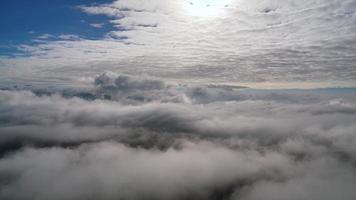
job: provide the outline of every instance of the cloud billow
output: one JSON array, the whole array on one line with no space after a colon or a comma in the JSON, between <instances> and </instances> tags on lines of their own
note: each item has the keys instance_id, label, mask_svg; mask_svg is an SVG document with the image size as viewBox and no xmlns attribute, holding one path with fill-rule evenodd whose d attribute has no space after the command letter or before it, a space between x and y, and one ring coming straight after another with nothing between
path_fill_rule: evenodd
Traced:
<instances>
[{"instance_id":1,"label":"cloud billow","mask_svg":"<svg viewBox=\"0 0 356 200\"><path fill-rule=\"evenodd\" d=\"M355 114L356 106L355 102L356 96L351 93L317 90L275 91L231 88L226 86L196 85L181 85L150 78L105 73L93 79L93 88L80 91L56 91L43 93L13 90L1 90L0 96L0 198L7 200L36 199L177 199L237 199L242 200L263 199L354 199L356 195L353 187L356 183ZM92 98L87 99L78 95L84 93L91 94ZM132 98L133 94L142 98Z\"/></svg>"}]
</instances>

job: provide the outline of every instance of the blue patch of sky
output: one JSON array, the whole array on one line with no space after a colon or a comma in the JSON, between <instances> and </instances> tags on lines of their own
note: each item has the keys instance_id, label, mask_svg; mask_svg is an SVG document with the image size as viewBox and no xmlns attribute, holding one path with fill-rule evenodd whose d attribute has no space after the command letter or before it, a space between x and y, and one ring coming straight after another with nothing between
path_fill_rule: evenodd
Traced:
<instances>
[{"instance_id":1,"label":"blue patch of sky","mask_svg":"<svg viewBox=\"0 0 356 200\"><path fill-rule=\"evenodd\" d=\"M26 44L30 45L35 43L34 39L44 34L50 34L56 36L63 34L71 34L88 39L99 39L114 28L108 22L109 17L102 15L89 15L76 8L80 5L87 5L107 3L111 3L113 0L40 0L11 0L7 1L1 1L0 6L0 56L14 56L19 55L20 51L16 47L21 44ZM89 24L100 24L105 23L101 28L94 27Z\"/></svg>"}]
</instances>

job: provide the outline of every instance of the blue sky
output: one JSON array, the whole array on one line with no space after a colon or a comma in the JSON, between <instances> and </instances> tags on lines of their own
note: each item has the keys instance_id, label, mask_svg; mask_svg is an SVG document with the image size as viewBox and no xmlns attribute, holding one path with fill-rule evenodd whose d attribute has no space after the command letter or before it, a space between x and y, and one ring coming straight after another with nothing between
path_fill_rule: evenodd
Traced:
<instances>
[{"instance_id":1,"label":"blue sky","mask_svg":"<svg viewBox=\"0 0 356 200\"><path fill-rule=\"evenodd\" d=\"M75 0L77 1L69 0L33 0L29 1L25 0L13 0L9 1L2 1L0 8L0 26L2 30L0 33L0 55L5 55L12 56L16 51L16 45L21 44L31 44L35 38L44 34L51 34L57 36L63 34L73 34L85 38L94 39L98 39L113 28L108 22L108 17L104 15L89 15L78 10L77 6L82 5L87 5L109 3L113 1L107 0ZM102 28L95 28L89 24L99 24L101 23L105 23Z\"/></svg>"}]
</instances>

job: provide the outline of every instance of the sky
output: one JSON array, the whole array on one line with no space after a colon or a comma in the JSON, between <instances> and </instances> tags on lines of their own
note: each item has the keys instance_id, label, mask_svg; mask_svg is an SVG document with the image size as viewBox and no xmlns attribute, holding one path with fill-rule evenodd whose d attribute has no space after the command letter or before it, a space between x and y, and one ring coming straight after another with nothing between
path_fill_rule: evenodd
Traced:
<instances>
[{"instance_id":1,"label":"sky","mask_svg":"<svg viewBox=\"0 0 356 200\"><path fill-rule=\"evenodd\" d=\"M76 6L84 4L103 3L107 3L111 1L67 1L63 0L45 1L38 0L34 1L27 1L16 0L12 1L7 1L2 3L0 16L1 16L0 24L2 28L0 35L1 51L0 50L2 56L13 56L17 53L22 53L17 50L16 46L23 44L36 44L31 40L35 40L38 37L46 35L57 35L70 34L84 37L92 39L97 39L102 37L107 32L111 30L110 23L105 27L103 22L109 19L104 16L89 16L81 12L78 12ZM101 27L100 29L95 28L95 24Z\"/></svg>"},{"instance_id":2,"label":"sky","mask_svg":"<svg viewBox=\"0 0 356 200\"><path fill-rule=\"evenodd\" d=\"M130 74L144 74L169 80L191 83L207 83L235 85L262 88L286 88L355 87L355 33L356 28L355 17L355 1L351 0L342 1L338 0L323 1L319 0L308 1L242 0L184 0L162 1L157 0L83 1L21 1L8 1L1 6L0 60L2 84L29 82L38 83L42 82L63 84L78 85L78 80L107 71Z\"/></svg>"},{"instance_id":3,"label":"sky","mask_svg":"<svg viewBox=\"0 0 356 200\"><path fill-rule=\"evenodd\" d=\"M103 1L35 0L14 0L0 2L0 200L7 200L191 200L356 200L356 192L356 0L107 0Z\"/></svg>"}]
</instances>

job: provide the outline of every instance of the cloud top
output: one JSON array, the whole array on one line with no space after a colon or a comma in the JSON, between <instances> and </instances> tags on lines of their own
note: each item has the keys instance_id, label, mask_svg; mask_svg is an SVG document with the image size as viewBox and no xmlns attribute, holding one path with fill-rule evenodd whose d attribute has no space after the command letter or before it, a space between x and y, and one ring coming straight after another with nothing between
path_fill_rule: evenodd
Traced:
<instances>
[{"instance_id":1,"label":"cloud top","mask_svg":"<svg viewBox=\"0 0 356 200\"><path fill-rule=\"evenodd\" d=\"M67 90L0 91L0 198L5 200L38 199L128 199L132 200L147 199L232 199L240 200L267 199L341 199L350 200L356 197L354 186L356 182L355 116L356 108L354 93L319 90L283 91L240 89L227 87L182 85L166 82L156 78L131 76L111 73L105 73L94 78L92 88ZM142 98L132 98L133 94Z\"/></svg>"}]
</instances>

